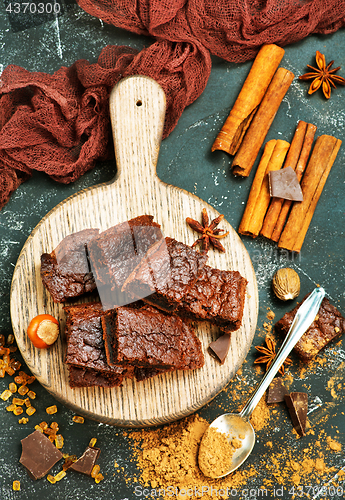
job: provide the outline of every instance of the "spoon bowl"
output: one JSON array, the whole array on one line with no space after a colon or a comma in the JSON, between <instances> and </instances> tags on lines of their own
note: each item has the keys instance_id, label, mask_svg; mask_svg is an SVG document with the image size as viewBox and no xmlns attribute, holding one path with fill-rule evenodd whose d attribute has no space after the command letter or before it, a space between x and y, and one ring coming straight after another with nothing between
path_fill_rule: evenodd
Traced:
<instances>
[{"instance_id":1,"label":"spoon bowl","mask_svg":"<svg viewBox=\"0 0 345 500\"><path fill-rule=\"evenodd\" d=\"M199 449L199 466L202 472L207 476L216 479L223 477L234 471L248 458L255 444L255 433L249 419L253 411L276 374L291 351L303 334L313 322L319 310L322 301L325 295L324 289L320 287L314 290L300 306L295 316L289 331L284 340L273 362L261 381L253 392L245 406L239 414L229 413L221 415L212 422L209 427L221 433L220 436L224 438L223 433L234 450L230 461L226 461L225 467L217 467L221 459L221 453L217 454L218 464L214 464L214 456L207 454L207 445L209 441L205 438L207 431L202 438ZM204 464L201 457L212 456L209 462ZM222 475L217 474L216 470L222 470ZM233 445L235 438L237 441L236 446Z\"/></svg>"},{"instance_id":2,"label":"spoon bowl","mask_svg":"<svg viewBox=\"0 0 345 500\"><path fill-rule=\"evenodd\" d=\"M231 413L221 415L213 421L209 426L214 428L219 432L225 433L230 443L236 438L241 443L241 447L237 448L232 457L231 470L221 475L211 476L216 479L223 477L237 469L246 459L253 449L255 442L255 432L248 418L241 417L241 414Z\"/></svg>"}]
</instances>

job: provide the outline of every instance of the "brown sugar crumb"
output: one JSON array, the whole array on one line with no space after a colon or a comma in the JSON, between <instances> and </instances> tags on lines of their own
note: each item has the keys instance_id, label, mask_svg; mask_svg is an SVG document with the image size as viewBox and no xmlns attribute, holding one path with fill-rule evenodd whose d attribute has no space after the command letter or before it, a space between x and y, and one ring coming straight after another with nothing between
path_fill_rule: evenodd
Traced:
<instances>
[{"instance_id":1,"label":"brown sugar crumb","mask_svg":"<svg viewBox=\"0 0 345 500\"><path fill-rule=\"evenodd\" d=\"M266 316L266 317L269 321L273 321L275 317L275 313L271 310L269 308Z\"/></svg>"},{"instance_id":2,"label":"brown sugar crumb","mask_svg":"<svg viewBox=\"0 0 345 500\"><path fill-rule=\"evenodd\" d=\"M203 500L213 500L216 494L211 495L204 490L208 487L210 492L212 487L219 491L227 488L232 489L248 483L252 477L257 475L257 471L251 466L239 469L229 475L219 479L212 479L203 475L198 465L198 452L201 439L209 425L207 421L198 415L194 414L157 430L145 429L129 433L128 437L131 441L140 471L138 481L144 486L163 490L168 485L182 493L183 489L200 489L200 485L204 486ZM116 472L123 475L122 468L117 467ZM168 500L169 493L162 497ZM132 482L132 477L127 479Z\"/></svg>"},{"instance_id":3,"label":"brown sugar crumb","mask_svg":"<svg viewBox=\"0 0 345 500\"><path fill-rule=\"evenodd\" d=\"M336 452L340 452L342 448L342 444L334 440L329 436L327 436L326 441L329 449Z\"/></svg>"},{"instance_id":4,"label":"brown sugar crumb","mask_svg":"<svg viewBox=\"0 0 345 500\"><path fill-rule=\"evenodd\" d=\"M79 423L83 424L84 422L84 417L80 416L78 416L74 415L72 420L74 421L72 422Z\"/></svg>"},{"instance_id":5,"label":"brown sugar crumb","mask_svg":"<svg viewBox=\"0 0 345 500\"><path fill-rule=\"evenodd\" d=\"M90 448L91 447L94 447L95 446L97 442L97 438L92 438L89 443Z\"/></svg>"},{"instance_id":6,"label":"brown sugar crumb","mask_svg":"<svg viewBox=\"0 0 345 500\"><path fill-rule=\"evenodd\" d=\"M230 444L228 436L224 433L215 428L210 426L206 431L202 439L199 450L199 467L205 476L216 478L226 474L231 468L233 455L236 449ZM238 440L240 444L239 447L241 446L241 442Z\"/></svg>"},{"instance_id":7,"label":"brown sugar crumb","mask_svg":"<svg viewBox=\"0 0 345 500\"><path fill-rule=\"evenodd\" d=\"M270 333L272 330L272 324L265 322L264 321L263 326L264 328L267 333Z\"/></svg>"},{"instance_id":8,"label":"brown sugar crumb","mask_svg":"<svg viewBox=\"0 0 345 500\"><path fill-rule=\"evenodd\" d=\"M51 415L52 414L53 414L57 413L58 409L57 411L57 407L56 405L52 405L52 406L46 408L46 412Z\"/></svg>"},{"instance_id":9,"label":"brown sugar crumb","mask_svg":"<svg viewBox=\"0 0 345 500\"><path fill-rule=\"evenodd\" d=\"M262 429L268 424L270 417L270 410L265 400L265 396L263 396L256 407L255 408L252 414L250 420L256 432Z\"/></svg>"},{"instance_id":10,"label":"brown sugar crumb","mask_svg":"<svg viewBox=\"0 0 345 500\"><path fill-rule=\"evenodd\" d=\"M59 435L56 435L55 442L55 446L59 449L61 449L63 447L64 443L64 439L62 435L61 434L57 434Z\"/></svg>"},{"instance_id":11,"label":"brown sugar crumb","mask_svg":"<svg viewBox=\"0 0 345 500\"><path fill-rule=\"evenodd\" d=\"M234 438L233 440L232 438L231 444L233 448L238 449L242 447L242 441L240 439L236 438Z\"/></svg>"},{"instance_id":12,"label":"brown sugar crumb","mask_svg":"<svg viewBox=\"0 0 345 500\"><path fill-rule=\"evenodd\" d=\"M0 394L0 398L4 401L6 401L12 396L12 392L10 390L6 389L7 390L3 391L1 395Z\"/></svg>"},{"instance_id":13,"label":"brown sugar crumb","mask_svg":"<svg viewBox=\"0 0 345 500\"><path fill-rule=\"evenodd\" d=\"M12 401L13 404L16 405L20 405L20 406L24 405L25 401L23 399L17 398L13 398Z\"/></svg>"},{"instance_id":14,"label":"brown sugar crumb","mask_svg":"<svg viewBox=\"0 0 345 500\"><path fill-rule=\"evenodd\" d=\"M29 388L25 385L21 385L18 389L18 393L23 396L29 392Z\"/></svg>"},{"instance_id":15,"label":"brown sugar crumb","mask_svg":"<svg viewBox=\"0 0 345 500\"><path fill-rule=\"evenodd\" d=\"M26 413L30 416L32 416L36 411L36 410L33 406L29 406L26 410Z\"/></svg>"},{"instance_id":16,"label":"brown sugar crumb","mask_svg":"<svg viewBox=\"0 0 345 500\"><path fill-rule=\"evenodd\" d=\"M12 381L9 385L9 390L13 393L17 392L17 385L13 382Z\"/></svg>"},{"instance_id":17,"label":"brown sugar crumb","mask_svg":"<svg viewBox=\"0 0 345 500\"><path fill-rule=\"evenodd\" d=\"M98 473L95 478L95 483L98 484L104 479L104 476L100 473Z\"/></svg>"},{"instance_id":18,"label":"brown sugar crumb","mask_svg":"<svg viewBox=\"0 0 345 500\"><path fill-rule=\"evenodd\" d=\"M65 477L66 475L66 471L63 470L61 471L57 474L54 476L55 480L55 481L59 481Z\"/></svg>"},{"instance_id":19,"label":"brown sugar crumb","mask_svg":"<svg viewBox=\"0 0 345 500\"><path fill-rule=\"evenodd\" d=\"M20 491L20 481L18 480L14 480L13 483L13 487L12 485L13 491Z\"/></svg>"},{"instance_id":20,"label":"brown sugar crumb","mask_svg":"<svg viewBox=\"0 0 345 500\"><path fill-rule=\"evenodd\" d=\"M100 472L100 466L97 464L95 464L91 472L91 476L92 478L96 478L97 476Z\"/></svg>"}]
</instances>

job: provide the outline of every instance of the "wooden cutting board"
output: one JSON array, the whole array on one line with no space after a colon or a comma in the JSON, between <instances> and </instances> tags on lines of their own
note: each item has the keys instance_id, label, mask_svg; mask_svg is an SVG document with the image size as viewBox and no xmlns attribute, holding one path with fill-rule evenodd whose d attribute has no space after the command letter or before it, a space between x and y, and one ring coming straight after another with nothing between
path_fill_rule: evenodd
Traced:
<instances>
[{"instance_id":1,"label":"wooden cutting board","mask_svg":"<svg viewBox=\"0 0 345 500\"><path fill-rule=\"evenodd\" d=\"M184 222L187 216L200 220L202 208L206 208L211 219L220 214L201 199L182 189L163 183L155 174L165 114L165 95L161 87L149 77L135 76L123 79L113 90L110 99L110 110L114 137L117 171L114 181L86 189L70 197L58 205L43 218L30 235L21 252L15 268L11 290L11 319L16 340L25 362L41 384L58 400L77 413L104 423L130 427L142 427L170 422L193 413L215 397L228 383L242 364L252 342L257 322L258 308L258 298L256 278L250 258L236 231L224 219L220 226L231 233L222 240L226 253L210 250L208 264L219 269L238 270L248 281L242 328L232 334L230 350L226 361L222 366L207 353L207 345L218 336L217 328L201 322L196 329L202 343L205 355L205 364L202 369L191 371L180 371L154 377L143 382L125 380L122 387L109 389L97 388L84 388L70 389L68 382L68 368L63 362L65 351L65 337L64 333L65 317L62 305L54 304L40 279L40 255L45 252L50 253L64 237L80 230L93 227L102 230L142 214L151 214L162 227L163 235L172 237L189 245L199 236ZM50 313L60 320L61 334L58 341L48 350L37 350L25 335L30 319L41 313Z\"/></svg>"}]
</instances>

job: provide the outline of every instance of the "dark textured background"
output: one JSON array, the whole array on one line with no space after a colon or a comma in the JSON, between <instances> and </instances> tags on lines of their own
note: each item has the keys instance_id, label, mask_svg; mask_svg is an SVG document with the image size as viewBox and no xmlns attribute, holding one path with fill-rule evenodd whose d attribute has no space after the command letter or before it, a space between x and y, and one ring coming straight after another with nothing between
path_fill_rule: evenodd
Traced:
<instances>
[{"instance_id":1,"label":"dark textured background","mask_svg":"<svg viewBox=\"0 0 345 500\"><path fill-rule=\"evenodd\" d=\"M50 418L44 409L57 402L36 381L32 387L37 393L36 412L25 426L18 424L18 418L4 409L8 404L0 400L0 500L19 499L58 500L135 499L134 486L114 471L114 459L124 468L124 476L131 477L138 474L128 439L122 430L87 420L83 425L72 423L73 412L57 403L58 413ZM271 290L271 279L277 268L289 266L297 270L301 279L301 298L318 284L324 287L332 302L345 314L344 269L344 182L345 148L343 144L330 174L300 254L293 257L267 241L242 238L256 269L260 297L258 326L254 343L243 366L243 371L214 401L197 413L210 421L224 411L234 409L233 394L239 384L242 390L236 405L244 403L248 396L248 391L264 373L252 366L257 353L253 347L263 343L267 309L273 310L279 319L292 305L275 300ZM181 187L197 195L215 207L237 229L244 209L254 172L247 180L235 179L229 171L229 156L219 151L212 154L210 148L241 88L252 62L236 65L213 57L213 69L206 89L201 97L184 112L175 130L162 144L158 165L158 175L164 181ZM55 18L9 14L5 10L9 2L5 0L0 13L0 71L11 63L23 66L28 70L52 73L62 65L69 66L77 59L85 58L93 63L106 44L125 44L139 49L152 41L106 25L85 13L72 1L62 4L61 14ZM277 407L268 427L257 433L257 444L248 462L257 468L258 476L248 480L247 488L259 488L270 475L265 466L271 464L270 453L264 443L271 439L274 453L286 447L298 460L306 447L311 446L323 431L345 445L344 423L345 397L343 381L345 353L342 341L323 351L324 367L317 363L305 370L296 358L290 372L293 378L291 390L308 391L310 405L309 416L313 431L302 439L295 439L286 409L281 404ZM101 164L70 186L61 185L38 173L18 189L0 213L0 333L11 333L9 306L12 273L21 248L35 226L46 213L63 199L84 188L111 179L115 173L115 166L110 162ZM49 422L56 420L65 439L64 451L80 456L91 438L95 436L102 451L98 462L106 479L97 486L91 478L71 473L58 484L52 485L45 479L34 482L18 462L21 450L20 440L31 432L36 424L44 420ZM295 78L279 110L266 139L279 138L291 141L298 119L317 124L317 135L328 134L344 139L345 115L345 88L337 88L328 102L320 92L307 96L308 84ZM325 54L327 63L332 59L343 68L338 74L345 76L345 31L341 30L331 36L312 36L301 42L287 47L282 64L297 76L306 72L306 64L315 65L315 53L317 49ZM328 474L330 479L343 464L343 453L336 453L324 448L327 466L336 468ZM327 383L334 374L341 385L332 393ZM12 481L21 480L21 492L12 492ZM7 376L0 383L0 392L7 388L11 378ZM286 491L283 498L292 498ZM52 472L60 470L59 463ZM273 498L273 487L268 496Z\"/></svg>"}]
</instances>

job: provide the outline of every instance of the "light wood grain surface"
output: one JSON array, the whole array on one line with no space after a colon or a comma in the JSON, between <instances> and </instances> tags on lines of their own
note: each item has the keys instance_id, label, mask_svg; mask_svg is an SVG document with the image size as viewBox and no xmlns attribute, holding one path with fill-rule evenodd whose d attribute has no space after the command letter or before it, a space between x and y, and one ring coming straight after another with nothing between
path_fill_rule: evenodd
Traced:
<instances>
[{"instance_id":1,"label":"light wood grain surface","mask_svg":"<svg viewBox=\"0 0 345 500\"><path fill-rule=\"evenodd\" d=\"M258 311L258 296L256 279L250 258L239 236L225 219L220 226L231 233L222 240L226 253L210 250L208 264L219 269L238 270L248 280L247 293L242 327L232 334L230 350L225 363L221 365L206 352L208 344L217 337L217 329L205 323L199 323L197 333L202 343L205 356L205 364L202 369L191 371L180 371L157 376L143 382L126 379L120 388L104 389L99 387L71 389L68 383L68 368L64 365L65 341L64 331L65 317L62 306L54 303L43 287L40 276L40 255L45 252L51 252L64 237L74 232L87 228L95 227L102 230L139 215L151 214L162 227L163 233L189 245L195 241L197 234L184 222L187 216L200 220L202 208L206 208L211 219L220 214L204 201L188 192L160 181L155 173L165 114L165 95L160 86L148 77L134 76L122 80L113 90L110 101L110 107L116 155L117 175L113 182L96 186L77 193L58 205L43 218L30 235L21 252L14 271L11 290L11 319L18 346L26 363L41 384L60 401L77 413L104 423L130 427L141 427L160 424L176 420L199 409L219 393L233 377L242 364L252 342L256 326ZM33 347L26 334L26 330L31 318L40 313L50 313L59 319L62 332L57 342L48 350L39 350Z\"/></svg>"}]
</instances>

